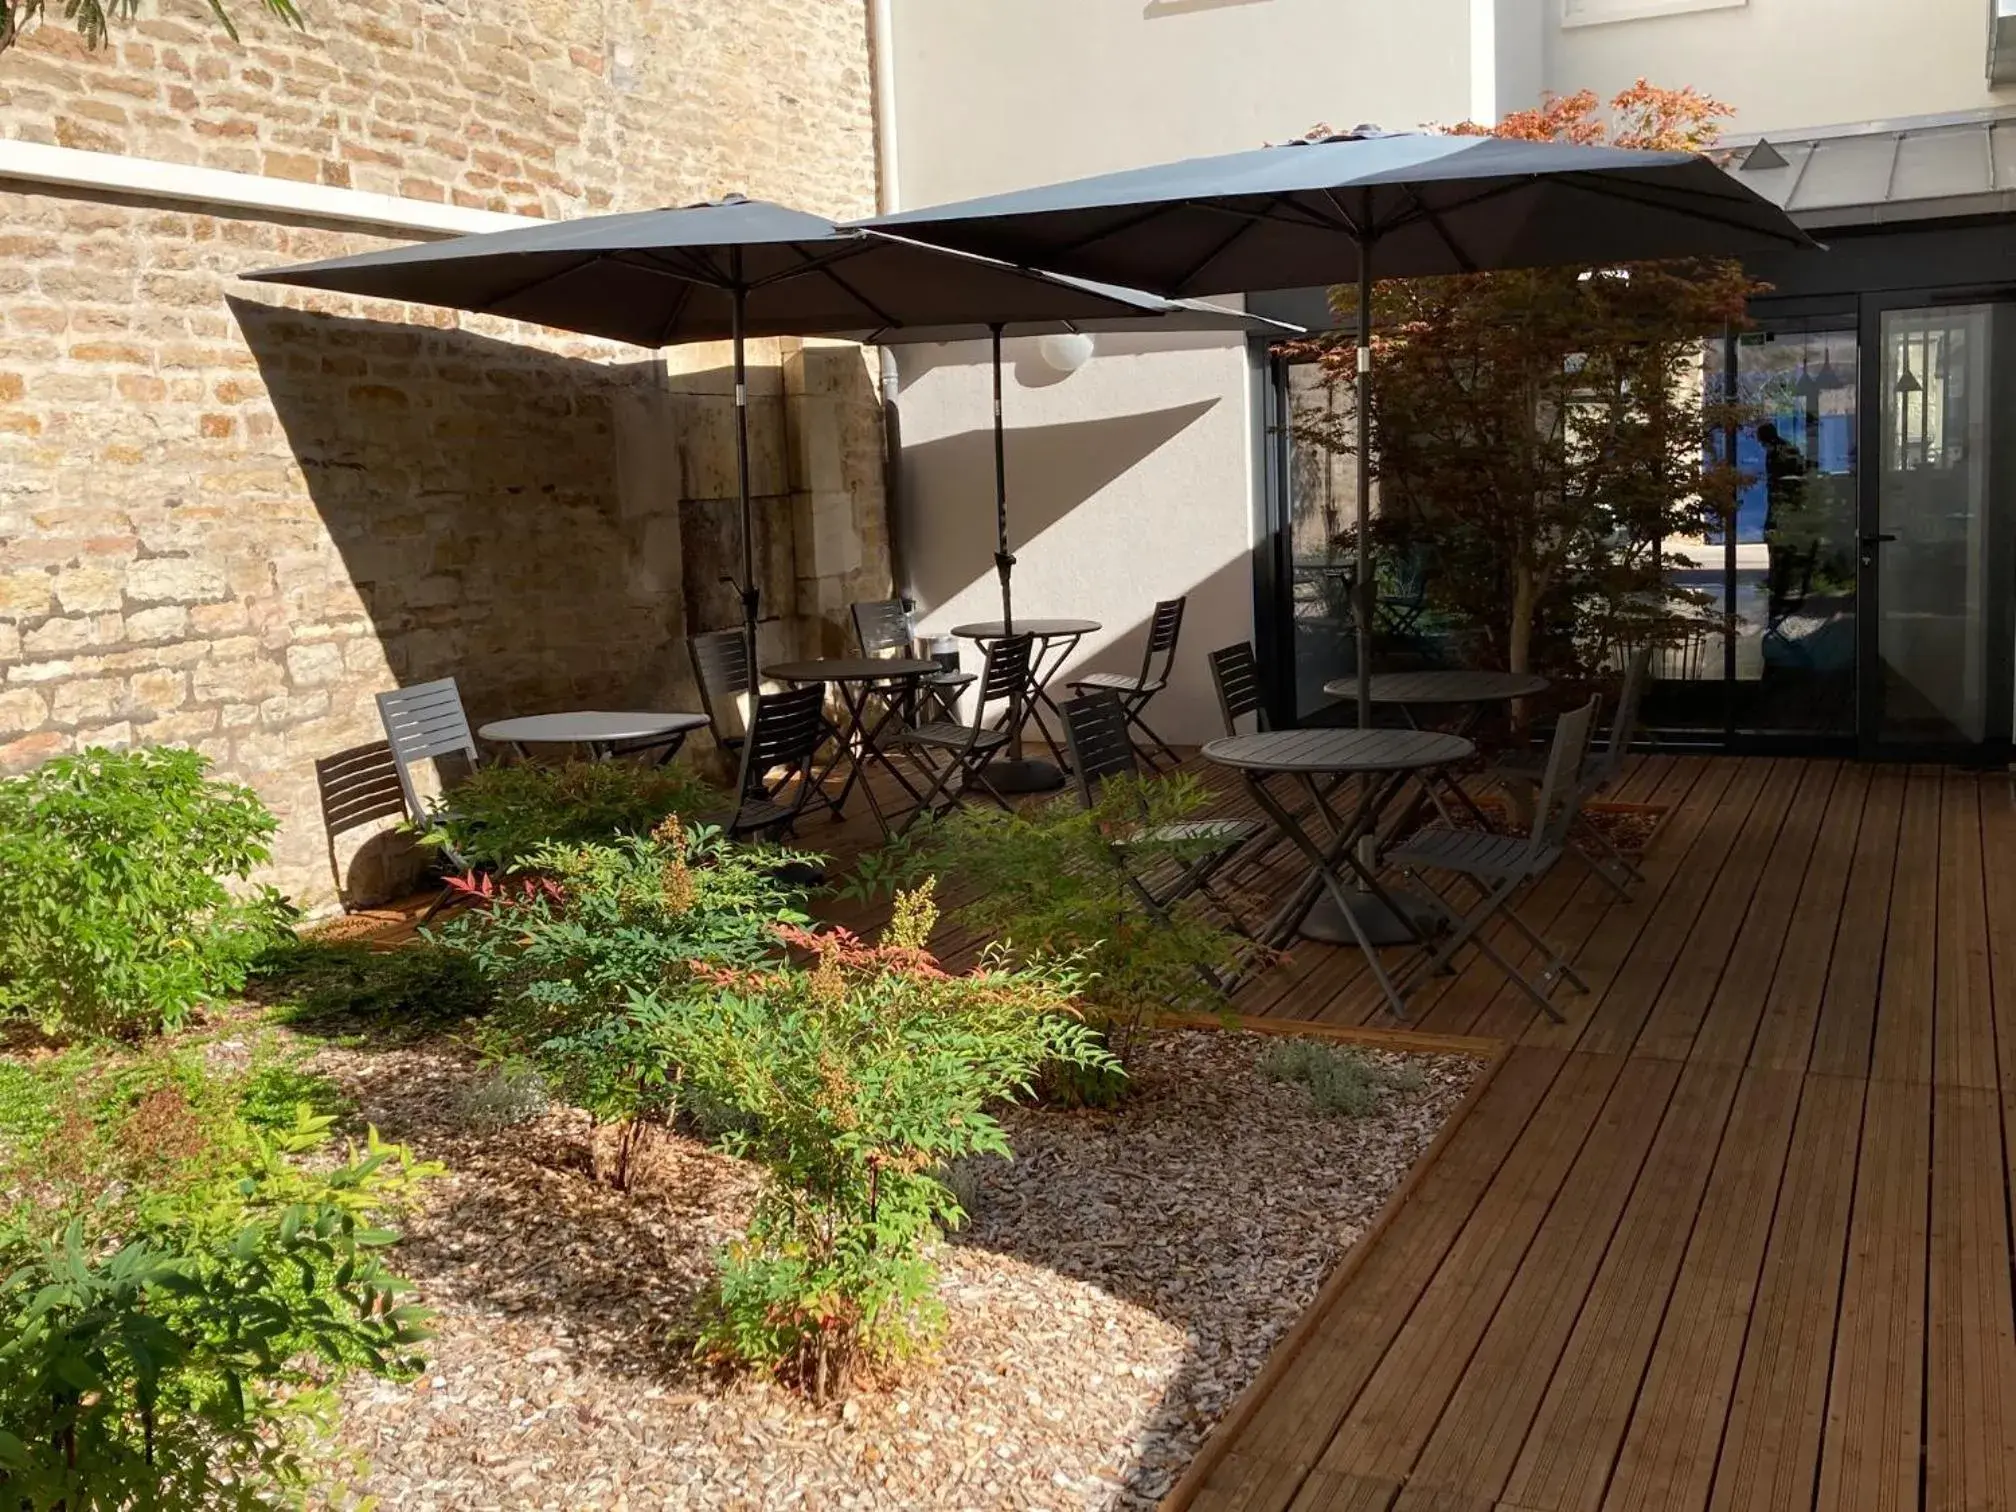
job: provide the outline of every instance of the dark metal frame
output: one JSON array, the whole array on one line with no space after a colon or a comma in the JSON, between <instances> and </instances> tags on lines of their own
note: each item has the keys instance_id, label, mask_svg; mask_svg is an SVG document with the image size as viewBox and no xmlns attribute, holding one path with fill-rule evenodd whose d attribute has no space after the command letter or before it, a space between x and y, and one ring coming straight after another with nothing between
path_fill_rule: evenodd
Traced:
<instances>
[{"instance_id":1,"label":"dark metal frame","mask_svg":"<svg viewBox=\"0 0 2016 1512\"><path fill-rule=\"evenodd\" d=\"M1751 266L1775 291L1756 302L1753 314L1764 330L1832 318L1858 331L1857 526L1862 537L1878 534L1881 390L1880 321L1885 310L2016 301L2016 217L1831 232L1831 251L1759 259ZM2010 691L2016 680L2016 582L2004 573L1989 605L1989 738L1979 745L1911 745L1874 741L1876 656L1880 585L1877 571L1865 566L1857 583L1857 713L1854 730L1829 734L1737 728L1733 640L1726 622L1720 727L1651 730L1661 748L1693 747L1741 753L1852 756L1895 761L1934 760L2000 765L2016 756L2016 713ZM1287 363L1260 345L1254 367L1253 446L1261 488L1253 558L1255 644L1272 724L1283 729L1301 723L1295 701ZM1312 299L1300 290L1255 300L1255 308L1320 328ZM1991 530L2000 525L2016 549L2016 477L2007 491L1991 495ZM1997 377L1992 403L1999 415L2016 414L2016 374ZM1734 616L1735 542L1726 542L1723 569L1725 615ZM1332 324L1347 338L1354 325L1348 317Z\"/></svg>"}]
</instances>

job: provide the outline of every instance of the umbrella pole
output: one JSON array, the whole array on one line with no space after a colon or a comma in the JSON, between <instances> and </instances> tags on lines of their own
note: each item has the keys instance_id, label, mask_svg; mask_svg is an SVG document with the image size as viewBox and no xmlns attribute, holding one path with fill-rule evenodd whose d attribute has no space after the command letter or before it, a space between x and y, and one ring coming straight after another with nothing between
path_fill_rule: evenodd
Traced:
<instances>
[{"instance_id":1,"label":"umbrella pole","mask_svg":"<svg viewBox=\"0 0 2016 1512\"><path fill-rule=\"evenodd\" d=\"M1358 240L1357 358L1355 400L1356 480L1355 627L1357 722L1360 729L1372 726L1371 677L1372 617L1376 603L1369 538L1371 514L1371 450L1370 401L1372 377L1372 236L1361 231ZM1319 898L1299 926L1302 937L1348 946L1385 946L1419 941L1433 924L1432 906L1402 890L1390 887L1382 894L1351 886ZM1376 870L1379 861L1377 836L1369 833L1360 840L1358 857L1368 872ZM1371 217L1368 203L1363 220L1369 227Z\"/></svg>"},{"instance_id":2,"label":"umbrella pole","mask_svg":"<svg viewBox=\"0 0 2016 1512\"><path fill-rule=\"evenodd\" d=\"M1371 676L1372 618L1376 603L1369 538L1371 516L1370 407L1372 377L1372 241L1368 234L1358 238L1358 283L1356 385L1354 407L1356 455L1356 586L1357 608L1355 634L1358 727L1369 728L1372 724Z\"/></svg>"},{"instance_id":3,"label":"umbrella pole","mask_svg":"<svg viewBox=\"0 0 2016 1512\"><path fill-rule=\"evenodd\" d=\"M997 543L994 559L1001 591L1004 629L1009 634L1014 633L1011 580L1015 559L1009 549L1009 528L1006 484L1002 354L1003 326L997 323L991 325L993 432Z\"/></svg>"},{"instance_id":4,"label":"umbrella pole","mask_svg":"<svg viewBox=\"0 0 2016 1512\"><path fill-rule=\"evenodd\" d=\"M1011 581L1015 558L1009 549L1007 493L1006 489L1002 351L1003 325L991 324L993 427L997 538L995 562L1001 590L1004 634L1014 634ZM1063 785L1063 774L1055 763L1027 757L1023 737L1025 705L1017 699L1010 712L1012 741L1006 756L988 767L988 780L997 791L1010 794L1051 791Z\"/></svg>"},{"instance_id":5,"label":"umbrella pole","mask_svg":"<svg viewBox=\"0 0 2016 1512\"><path fill-rule=\"evenodd\" d=\"M742 556L742 582L738 585L743 609L744 626L752 686L758 660L757 632L760 615L760 588L757 581L749 440L745 320L746 290L741 280L740 251L733 255L732 330L735 431Z\"/></svg>"}]
</instances>

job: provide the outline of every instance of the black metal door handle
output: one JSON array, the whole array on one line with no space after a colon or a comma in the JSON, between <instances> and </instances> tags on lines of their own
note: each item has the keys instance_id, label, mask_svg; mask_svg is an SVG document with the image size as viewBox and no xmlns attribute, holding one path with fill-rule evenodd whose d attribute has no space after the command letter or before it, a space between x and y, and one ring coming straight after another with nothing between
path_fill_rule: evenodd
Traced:
<instances>
[{"instance_id":1,"label":"black metal door handle","mask_svg":"<svg viewBox=\"0 0 2016 1512\"><path fill-rule=\"evenodd\" d=\"M1892 533L1865 534L1861 539L1864 546L1872 546L1883 543L1895 542L1899 537Z\"/></svg>"}]
</instances>

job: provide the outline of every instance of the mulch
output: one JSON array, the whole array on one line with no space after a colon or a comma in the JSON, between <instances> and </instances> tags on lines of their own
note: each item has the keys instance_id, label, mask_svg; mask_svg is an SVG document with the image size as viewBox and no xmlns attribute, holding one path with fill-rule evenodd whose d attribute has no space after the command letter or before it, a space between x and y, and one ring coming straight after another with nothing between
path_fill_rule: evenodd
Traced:
<instances>
[{"instance_id":1,"label":"mulch","mask_svg":"<svg viewBox=\"0 0 2016 1512\"><path fill-rule=\"evenodd\" d=\"M1160 1498L1444 1122L1481 1066L1467 1057L1372 1054L1423 1072L1419 1090L1386 1092L1378 1111L1355 1120L1318 1112L1301 1085L1270 1081L1259 1068L1267 1038L1228 1030L1154 1031L1134 1056L1134 1092L1119 1111L1012 1108L1005 1117L1018 1158L971 1169L973 1218L939 1253L949 1328L935 1352L823 1409L777 1386L704 1368L690 1345L716 1250L739 1232L760 1178L754 1170L678 1134L649 1140L628 1195L595 1180L598 1136L582 1113L553 1108L530 1122L486 1133L461 1111L484 1072L463 1050L438 1043L392 1051L326 1048L319 1058L384 1134L450 1166L409 1220L394 1262L439 1313L428 1374L411 1384L356 1382L345 1395L340 1432L373 1463L364 1489L397 1508L1148 1508Z\"/></svg>"}]
</instances>

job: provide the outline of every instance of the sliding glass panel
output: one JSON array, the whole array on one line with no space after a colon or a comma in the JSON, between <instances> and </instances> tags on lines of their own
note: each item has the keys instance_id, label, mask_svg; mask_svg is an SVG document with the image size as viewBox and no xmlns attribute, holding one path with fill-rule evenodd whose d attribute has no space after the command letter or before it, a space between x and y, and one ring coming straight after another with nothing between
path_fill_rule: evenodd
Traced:
<instances>
[{"instance_id":1,"label":"sliding glass panel","mask_svg":"<svg viewBox=\"0 0 2016 1512\"><path fill-rule=\"evenodd\" d=\"M1844 323L1839 328L1781 329L1745 334L1737 346L1737 393L1754 420L1738 433L1736 458L1749 480L1740 496L1734 541L1735 579L1733 722L1737 731L1853 735L1856 721L1857 463L1857 331Z\"/></svg>"},{"instance_id":2,"label":"sliding glass panel","mask_svg":"<svg viewBox=\"0 0 2016 1512\"><path fill-rule=\"evenodd\" d=\"M1982 741L1988 733L1991 432L1990 384L1994 329L2006 320L2006 306L1974 305L1884 311L1881 320L1882 467L1878 497L1878 533L1870 544L1876 572L1878 676L1873 691L1881 704L1873 732L1880 743L1918 744Z\"/></svg>"},{"instance_id":3,"label":"sliding glass panel","mask_svg":"<svg viewBox=\"0 0 2016 1512\"><path fill-rule=\"evenodd\" d=\"M1290 446L1288 486L1291 545L1292 633L1297 717L1304 720L1339 701L1321 691L1325 683L1355 673L1351 592L1354 549L1349 535L1355 515L1356 459L1311 442L1300 433L1314 426L1338 435L1347 432L1353 417L1353 394L1349 384L1329 385L1321 364L1298 363L1288 366L1287 412L1297 433Z\"/></svg>"}]
</instances>

